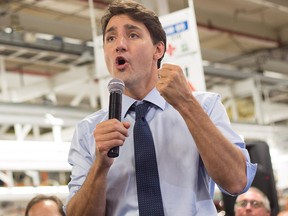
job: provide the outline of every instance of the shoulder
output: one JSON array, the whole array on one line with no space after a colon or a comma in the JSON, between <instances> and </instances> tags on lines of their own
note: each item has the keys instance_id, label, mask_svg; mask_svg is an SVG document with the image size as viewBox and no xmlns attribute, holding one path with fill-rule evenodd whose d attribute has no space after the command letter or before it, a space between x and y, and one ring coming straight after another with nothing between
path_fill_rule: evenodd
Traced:
<instances>
[{"instance_id":1,"label":"shoulder","mask_svg":"<svg viewBox=\"0 0 288 216\"><path fill-rule=\"evenodd\" d=\"M210 108L215 106L215 104L220 102L221 104L221 98L219 94L214 92L212 92L196 91L192 93L193 95L201 105L202 106L204 110L206 110L210 109Z\"/></svg>"},{"instance_id":2,"label":"shoulder","mask_svg":"<svg viewBox=\"0 0 288 216\"><path fill-rule=\"evenodd\" d=\"M85 117L78 123L78 127L86 127L91 125L94 129L95 127L95 125L107 119L108 117L108 110L106 109L101 109Z\"/></svg>"},{"instance_id":3,"label":"shoulder","mask_svg":"<svg viewBox=\"0 0 288 216\"><path fill-rule=\"evenodd\" d=\"M202 100L216 99L221 96L217 93L213 92L197 91L195 91L191 93L197 98L197 100L203 101Z\"/></svg>"}]
</instances>

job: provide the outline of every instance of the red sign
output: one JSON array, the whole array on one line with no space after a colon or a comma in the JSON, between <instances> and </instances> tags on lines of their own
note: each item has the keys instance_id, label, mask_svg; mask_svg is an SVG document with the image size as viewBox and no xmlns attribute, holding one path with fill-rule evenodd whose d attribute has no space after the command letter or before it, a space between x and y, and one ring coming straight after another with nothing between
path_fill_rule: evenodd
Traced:
<instances>
[{"instance_id":1,"label":"red sign","mask_svg":"<svg viewBox=\"0 0 288 216\"><path fill-rule=\"evenodd\" d=\"M170 44L168 44L168 47L166 49L166 53L167 53L171 56L172 56L174 51L176 48L174 47Z\"/></svg>"}]
</instances>

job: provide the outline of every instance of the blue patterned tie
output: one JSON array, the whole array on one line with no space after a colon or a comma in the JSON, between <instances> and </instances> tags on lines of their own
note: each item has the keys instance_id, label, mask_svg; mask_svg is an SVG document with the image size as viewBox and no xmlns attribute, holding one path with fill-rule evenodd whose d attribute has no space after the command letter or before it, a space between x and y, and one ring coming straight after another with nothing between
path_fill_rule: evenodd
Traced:
<instances>
[{"instance_id":1,"label":"blue patterned tie","mask_svg":"<svg viewBox=\"0 0 288 216\"><path fill-rule=\"evenodd\" d=\"M139 212L140 216L164 216L164 213L162 200L159 179L155 149L153 139L148 123L145 118L150 102L145 102L135 107L136 117L134 128L134 140L135 160L136 174L137 192L138 198Z\"/></svg>"}]
</instances>

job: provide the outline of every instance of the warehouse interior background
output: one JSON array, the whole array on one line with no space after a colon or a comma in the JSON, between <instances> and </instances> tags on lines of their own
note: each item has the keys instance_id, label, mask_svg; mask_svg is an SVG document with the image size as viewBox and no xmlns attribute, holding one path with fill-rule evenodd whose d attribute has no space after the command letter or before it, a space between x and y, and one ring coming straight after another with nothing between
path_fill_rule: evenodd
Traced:
<instances>
[{"instance_id":1,"label":"warehouse interior background","mask_svg":"<svg viewBox=\"0 0 288 216\"><path fill-rule=\"evenodd\" d=\"M67 194L67 184L69 180L70 168L67 162L67 153L75 125L83 118L101 107L101 95L99 91L99 81L102 77L97 75L95 64L93 34L101 35L100 18L111 0L0 0L0 205L0 215L16 215L23 210L28 200L38 193L55 193L64 199ZM283 0L193 0L207 90L220 93L224 104L227 109L233 128L247 140L260 140L266 142L269 146L277 187L281 196L288 190L288 51L288 2ZM154 10L160 16L189 7L188 0L140 0L139 2ZM91 23L92 15L95 15L96 27L95 32Z\"/></svg>"}]
</instances>

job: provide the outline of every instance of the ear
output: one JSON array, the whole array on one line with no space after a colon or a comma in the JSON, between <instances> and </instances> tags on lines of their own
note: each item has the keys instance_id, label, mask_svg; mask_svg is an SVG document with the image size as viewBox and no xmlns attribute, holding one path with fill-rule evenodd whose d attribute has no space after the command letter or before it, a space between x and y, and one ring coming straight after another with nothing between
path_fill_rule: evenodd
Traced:
<instances>
[{"instance_id":1,"label":"ear","mask_svg":"<svg viewBox=\"0 0 288 216\"><path fill-rule=\"evenodd\" d=\"M155 46L154 55L153 54L153 59L156 60L160 59L164 54L165 47L163 42L162 41L158 42Z\"/></svg>"}]
</instances>

